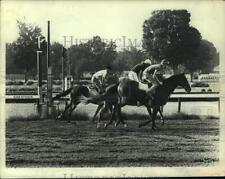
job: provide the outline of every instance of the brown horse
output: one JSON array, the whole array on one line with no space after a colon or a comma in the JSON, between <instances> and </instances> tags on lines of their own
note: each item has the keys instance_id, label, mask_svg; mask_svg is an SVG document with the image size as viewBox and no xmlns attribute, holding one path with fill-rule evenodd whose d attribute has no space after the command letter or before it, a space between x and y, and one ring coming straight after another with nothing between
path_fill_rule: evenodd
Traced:
<instances>
[{"instance_id":1,"label":"brown horse","mask_svg":"<svg viewBox=\"0 0 225 179\"><path fill-rule=\"evenodd\" d=\"M92 121L94 121L98 113L100 113L100 117L98 119L100 120L102 115L108 110L110 110L112 113L112 107L111 103L112 99L111 98L107 98L110 99L109 102L109 103L104 102L104 100L101 100L101 94L100 96L99 92L95 89L97 88L91 88L91 87L79 84L78 84L55 96L52 100L52 101L57 100L68 95L70 95L70 103L66 106L64 111L58 116L57 116L56 120L63 119L63 118L67 119L68 122L70 122L70 117L74 109L81 103L83 98L90 98L90 97L95 99L96 98L100 99L100 100L93 100L92 103L98 105L97 109L92 119ZM112 85L116 83L118 83L119 80L117 76L115 75L110 77L107 84L109 86L104 90L107 90ZM98 128L99 120L98 122L97 126Z\"/></svg>"},{"instance_id":2,"label":"brown horse","mask_svg":"<svg viewBox=\"0 0 225 179\"><path fill-rule=\"evenodd\" d=\"M70 95L70 102L65 108L63 112L58 116L57 116L56 120L62 119L65 118L69 123L70 121L70 117L74 109L81 103L82 99L83 96L88 97L96 96L99 95L96 90L92 89L94 90L89 89L87 86L81 85L76 85L59 94L55 96L52 100L52 101L59 100L59 99L68 95ZM100 105L98 107L96 113L93 118L93 120L103 105L104 103L102 102L97 104ZM96 104L98 103L94 103Z\"/></svg>"},{"instance_id":3,"label":"brown horse","mask_svg":"<svg viewBox=\"0 0 225 179\"><path fill-rule=\"evenodd\" d=\"M107 89L105 93L99 97L92 98L88 98L87 102L94 102L104 100L108 103L111 103L114 107L111 119L105 126L106 127L114 121L117 114L118 118L117 125L121 122L126 125L122 117L121 108L127 105L136 106L138 101L147 108L149 115L150 119L145 122L140 124L139 127L146 125L152 121L152 129L154 130L156 129L155 120L156 116L159 111L161 106L165 105L168 101L170 96L173 92L177 86L182 86L188 93L192 90L184 74L178 74L172 76L169 78L164 80L162 85L158 87L154 96L154 100L152 100L148 94L148 91L143 90L139 89L139 85L138 82L133 81L126 78L121 79L118 85L114 85ZM151 109L153 109L153 113L151 113Z\"/></svg>"}]
</instances>

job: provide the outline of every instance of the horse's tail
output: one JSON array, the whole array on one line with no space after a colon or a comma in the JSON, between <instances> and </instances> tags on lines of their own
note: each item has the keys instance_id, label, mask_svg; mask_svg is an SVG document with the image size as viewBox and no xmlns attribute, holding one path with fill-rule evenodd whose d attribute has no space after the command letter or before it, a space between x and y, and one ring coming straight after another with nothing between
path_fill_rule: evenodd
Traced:
<instances>
[{"instance_id":1,"label":"horse's tail","mask_svg":"<svg viewBox=\"0 0 225 179\"><path fill-rule=\"evenodd\" d=\"M72 87L70 88L65 91L64 91L61 93L52 98L52 101L59 99L62 97L67 95L70 94L73 88Z\"/></svg>"}]
</instances>

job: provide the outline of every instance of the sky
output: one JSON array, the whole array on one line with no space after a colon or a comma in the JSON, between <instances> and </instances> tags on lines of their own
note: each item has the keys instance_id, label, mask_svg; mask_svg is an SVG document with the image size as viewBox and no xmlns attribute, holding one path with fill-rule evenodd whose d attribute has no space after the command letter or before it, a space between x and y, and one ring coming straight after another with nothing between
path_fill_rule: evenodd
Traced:
<instances>
[{"instance_id":1,"label":"sky","mask_svg":"<svg viewBox=\"0 0 225 179\"><path fill-rule=\"evenodd\" d=\"M144 21L150 17L153 10L164 9L187 9L191 14L191 20L190 24L199 30L203 39L206 39L213 43L218 50L224 49L224 31L225 27L224 18L224 3L221 1L169 1L126 1L64 1L14 1L3 1L1 8L1 24L4 42L12 42L18 38L18 30L16 22L17 19L22 19L26 22L41 27L43 35L47 36L47 21L50 20L51 24L51 42L59 42L63 44L67 47L79 41L85 41L85 39L89 39L96 35L97 35L106 40L115 40L118 46L122 47L128 45L132 42L134 44L136 39L136 45L139 46L142 39L142 26Z\"/></svg>"}]
</instances>

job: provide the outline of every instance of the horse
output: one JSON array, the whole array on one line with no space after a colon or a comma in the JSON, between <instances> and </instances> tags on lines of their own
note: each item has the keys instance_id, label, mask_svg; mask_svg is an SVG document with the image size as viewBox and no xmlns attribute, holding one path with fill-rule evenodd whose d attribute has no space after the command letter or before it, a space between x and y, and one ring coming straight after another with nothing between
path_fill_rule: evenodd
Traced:
<instances>
[{"instance_id":1,"label":"horse","mask_svg":"<svg viewBox=\"0 0 225 179\"><path fill-rule=\"evenodd\" d=\"M78 84L57 95L53 98L52 97L52 101L60 99L62 97L66 96L70 94L70 103L66 106L64 111L59 115L56 117L56 121L65 117L69 123L70 121L70 117L74 109L81 103L83 98L86 97L86 98L89 97L95 98L100 96L99 92L95 89L97 88L91 88L87 86L79 84ZM98 105L98 106L94 115L92 119L92 121L94 121L98 113L100 113L100 116L98 120L97 126L98 128L99 123L99 119L100 121L102 115L108 110L110 110L112 113L112 107L111 103L107 103L101 100L99 101L94 101L91 103ZM117 76L112 76L109 81L108 86L106 89L108 88L115 83L119 81L118 80L116 77ZM68 115L66 117L66 114L68 111Z\"/></svg>"},{"instance_id":2,"label":"horse","mask_svg":"<svg viewBox=\"0 0 225 179\"><path fill-rule=\"evenodd\" d=\"M157 114L160 110L160 107L165 105L168 101L170 96L178 85L184 88L187 93L190 93L191 89L191 88L184 74L183 73L181 74L176 74L164 80L162 85L157 88L152 101L152 99L149 94L149 91L143 90L139 88L139 83L135 81L125 78L121 79L119 83L110 88L102 95L98 99L104 100L107 102L111 102L114 106L111 118L109 122L105 124L105 127L112 123L117 113L119 119L118 120L116 124L117 126L121 121L125 126L127 125L123 119L122 116L121 112L121 108L127 105L136 106L138 101L147 108L147 109L149 116L149 120L143 123L139 123L139 127L145 126L146 125L152 121L152 129L156 131L156 127L155 120ZM90 98L85 102L89 102L100 101L95 98ZM114 97L113 101L109 101L113 94L117 97ZM151 109L153 109L153 111L151 114ZM116 95L115 92L115 87L116 89Z\"/></svg>"}]
</instances>

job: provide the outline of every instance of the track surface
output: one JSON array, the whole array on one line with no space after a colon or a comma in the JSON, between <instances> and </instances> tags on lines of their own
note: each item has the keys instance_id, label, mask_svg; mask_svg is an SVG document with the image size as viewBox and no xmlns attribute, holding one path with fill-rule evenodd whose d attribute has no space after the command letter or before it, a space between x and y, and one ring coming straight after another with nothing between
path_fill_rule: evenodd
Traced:
<instances>
[{"instance_id":1,"label":"track surface","mask_svg":"<svg viewBox=\"0 0 225 179\"><path fill-rule=\"evenodd\" d=\"M128 127L118 126L116 129L113 125L106 129L96 129L96 125L87 120L68 123L65 121L43 120L11 120L6 123L6 166L11 167L99 167L138 166L209 166L218 162L219 128L219 119L168 119L163 127L159 121L157 121L160 130L153 132L150 125L140 128L137 127L139 122L144 119L142 115L139 120L138 115L134 115L132 119L128 120Z\"/></svg>"}]
</instances>

